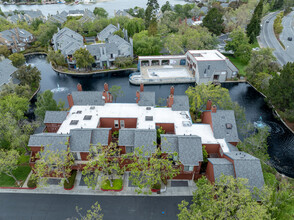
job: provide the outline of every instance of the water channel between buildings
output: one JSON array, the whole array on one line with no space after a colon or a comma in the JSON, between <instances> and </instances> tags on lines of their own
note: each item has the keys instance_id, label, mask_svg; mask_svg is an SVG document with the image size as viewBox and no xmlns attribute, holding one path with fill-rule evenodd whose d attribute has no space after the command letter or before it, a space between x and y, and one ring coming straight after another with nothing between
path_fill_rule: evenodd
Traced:
<instances>
[{"instance_id":1,"label":"water channel between buildings","mask_svg":"<svg viewBox=\"0 0 294 220\"><path fill-rule=\"evenodd\" d=\"M294 136L284 125L284 124L275 118L271 109L266 104L263 97L252 87L246 83L226 83L222 85L229 90L232 100L237 102L246 109L246 118L252 122L258 121L261 115L264 122L271 127L271 134L268 140L269 144L269 152L272 163L279 172L294 178ZM114 85L122 86L121 87L124 93L122 97L117 98L117 102L135 103L136 91L140 88L130 84L128 78L130 72L126 72L111 74L102 74L90 77L85 77L81 78L62 75L58 75L52 70L50 65L46 61L45 56L37 56L33 57L29 57L27 63L34 65L41 71L42 75L41 86L40 91L50 90L54 92L54 97L57 101L60 100L64 101L67 106L67 94L77 90L76 85L81 82L83 90L92 91L102 91L105 82L109 83L109 88ZM165 101L169 94L170 88L171 85L150 85L145 87L145 91L156 91L156 103L165 102ZM176 95L183 95L188 87L194 84L178 84L174 86Z\"/></svg>"}]
</instances>

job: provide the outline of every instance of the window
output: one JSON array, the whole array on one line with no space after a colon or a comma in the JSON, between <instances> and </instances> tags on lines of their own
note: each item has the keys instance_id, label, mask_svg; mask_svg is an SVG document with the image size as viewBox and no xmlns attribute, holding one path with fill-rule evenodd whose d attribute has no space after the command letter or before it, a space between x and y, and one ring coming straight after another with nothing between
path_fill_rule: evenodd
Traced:
<instances>
[{"instance_id":1,"label":"window","mask_svg":"<svg viewBox=\"0 0 294 220\"><path fill-rule=\"evenodd\" d=\"M133 146L126 146L126 153L130 153L134 151Z\"/></svg>"},{"instance_id":2,"label":"window","mask_svg":"<svg viewBox=\"0 0 294 220\"><path fill-rule=\"evenodd\" d=\"M125 128L125 124L124 120L120 120L120 126L121 128Z\"/></svg>"},{"instance_id":3,"label":"window","mask_svg":"<svg viewBox=\"0 0 294 220\"><path fill-rule=\"evenodd\" d=\"M184 166L184 171L193 171L193 168L195 167L191 166Z\"/></svg>"},{"instance_id":4,"label":"window","mask_svg":"<svg viewBox=\"0 0 294 220\"><path fill-rule=\"evenodd\" d=\"M226 123L226 128L228 129L232 129L232 124L230 123Z\"/></svg>"},{"instance_id":5,"label":"window","mask_svg":"<svg viewBox=\"0 0 294 220\"><path fill-rule=\"evenodd\" d=\"M85 115L83 119L84 120L91 120L92 116L93 115Z\"/></svg>"},{"instance_id":6,"label":"window","mask_svg":"<svg viewBox=\"0 0 294 220\"><path fill-rule=\"evenodd\" d=\"M153 116L145 116L145 121L153 121Z\"/></svg>"},{"instance_id":7,"label":"window","mask_svg":"<svg viewBox=\"0 0 294 220\"><path fill-rule=\"evenodd\" d=\"M119 128L119 124L118 120L114 120L114 126L115 128Z\"/></svg>"},{"instance_id":8,"label":"window","mask_svg":"<svg viewBox=\"0 0 294 220\"><path fill-rule=\"evenodd\" d=\"M75 112L78 114L81 114L83 112L79 110L80 111Z\"/></svg>"},{"instance_id":9,"label":"window","mask_svg":"<svg viewBox=\"0 0 294 220\"><path fill-rule=\"evenodd\" d=\"M110 57L113 58L113 54L110 54Z\"/></svg>"},{"instance_id":10,"label":"window","mask_svg":"<svg viewBox=\"0 0 294 220\"><path fill-rule=\"evenodd\" d=\"M70 125L77 125L79 121L80 120L71 120Z\"/></svg>"}]
</instances>

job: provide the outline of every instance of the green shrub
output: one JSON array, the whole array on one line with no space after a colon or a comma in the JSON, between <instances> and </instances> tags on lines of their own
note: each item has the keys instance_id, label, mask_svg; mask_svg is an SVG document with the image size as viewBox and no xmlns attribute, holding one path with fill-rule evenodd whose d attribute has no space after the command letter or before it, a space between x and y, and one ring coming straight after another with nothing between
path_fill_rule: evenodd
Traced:
<instances>
[{"instance_id":1,"label":"green shrub","mask_svg":"<svg viewBox=\"0 0 294 220\"><path fill-rule=\"evenodd\" d=\"M113 182L113 187L110 186L110 184L109 180L104 181L104 182L101 187L102 189L107 190L118 190L122 189L123 185L123 183L122 179L114 179Z\"/></svg>"},{"instance_id":2,"label":"green shrub","mask_svg":"<svg viewBox=\"0 0 294 220\"><path fill-rule=\"evenodd\" d=\"M28 180L27 186L30 188L35 188L37 185L36 180L35 180L31 178Z\"/></svg>"},{"instance_id":3,"label":"green shrub","mask_svg":"<svg viewBox=\"0 0 294 220\"><path fill-rule=\"evenodd\" d=\"M265 172L263 174L264 176L264 180L266 185L270 186L274 186L278 183L277 182L275 175L271 173Z\"/></svg>"},{"instance_id":4,"label":"green shrub","mask_svg":"<svg viewBox=\"0 0 294 220\"><path fill-rule=\"evenodd\" d=\"M153 185L152 188L153 189L161 189L161 183L157 183Z\"/></svg>"},{"instance_id":5,"label":"green shrub","mask_svg":"<svg viewBox=\"0 0 294 220\"><path fill-rule=\"evenodd\" d=\"M77 175L77 171L75 170L73 170L70 177L69 176L68 181L70 182L64 181L64 188L67 189L72 189L74 185L76 176Z\"/></svg>"}]
</instances>

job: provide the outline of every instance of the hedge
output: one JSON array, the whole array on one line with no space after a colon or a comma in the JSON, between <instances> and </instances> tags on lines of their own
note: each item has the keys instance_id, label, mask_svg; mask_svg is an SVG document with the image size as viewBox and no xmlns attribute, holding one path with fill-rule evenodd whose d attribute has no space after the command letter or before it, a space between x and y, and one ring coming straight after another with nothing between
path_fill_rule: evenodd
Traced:
<instances>
[{"instance_id":1,"label":"hedge","mask_svg":"<svg viewBox=\"0 0 294 220\"><path fill-rule=\"evenodd\" d=\"M77 175L77 171L75 170L73 170L70 177L69 176L68 181L70 182L64 181L64 188L67 189L72 189L74 185L76 176Z\"/></svg>"},{"instance_id":2,"label":"hedge","mask_svg":"<svg viewBox=\"0 0 294 220\"><path fill-rule=\"evenodd\" d=\"M27 184L28 188L36 188L37 186L36 181L33 179L31 178L29 179Z\"/></svg>"}]
</instances>

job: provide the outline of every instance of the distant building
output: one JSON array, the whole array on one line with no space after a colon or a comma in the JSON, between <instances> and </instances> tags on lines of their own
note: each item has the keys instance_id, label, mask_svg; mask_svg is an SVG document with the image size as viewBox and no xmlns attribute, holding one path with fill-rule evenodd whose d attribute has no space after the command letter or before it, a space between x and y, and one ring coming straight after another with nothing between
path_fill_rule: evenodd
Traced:
<instances>
[{"instance_id":1,"label":"distant building","mask_svg":"<svg viewBox=\"0 0 294 220\"><path fill-rule=\"evenodd\" d=\"M16 68L12 65L11 60L1 57L0 58L0 92L5 84L14 83L18 83L18 79L17 81L13 76L13 73L17 71L17 68Z\"/></svg>"},{"instance_id":2,"label":"distant building","mask_svg":"<svg viewBox=\"0 0 294 220\"><path fill-rule=\"evenodd\" d=\"M39 19L45 22L46 18L42 13L40 10L21 10L17 11L13 11L3 12L5 14L6 18L9 22L11 22L15 24L19 21L24 21L28 23L29 24L31 24L33 20L38 19Z\"/></svg>"},{"instance_id":3,"label":"distant building","mask_svg":"<svg viewBox=\"0 0 294 220\"><path fill-rule=\"evenodd\" d=\"M62 24L66 22L67 20L68 13L66 11L62 11L60 14L57 10L57 14L55 15L51 15L49 14L47 18L49 22L50 21L54 23L57 23Z\"/></svg>"},{"instance_id":4,"label":"distant building","mask_svg":"<svg viewBox=\"0 0 294 220\"><path fill-rule=\"evenodd\" d=\"M114 14L117 18L118 17L123 16L123 17L127 17L131 19L135 18L131 15L125 10L120 10L116 11L115 9Z\"/></svg>"},{"instance_id":5,"label":"distant building","mask_svg":"<svg viewBox=\"0 0 294 220\"><path fill-rule=\"evenodd\" d=\"M93 12L87 9L83 10L70 10L69 12L63 11L60 14L57 10L57 14L53 15L48 14L48 21L50 21L56 23L62 24L66 22L67 21L67 17L74 16L72 17L77 17L81 16L82 17L79 21L83 23L90 21L93 21L96 17Z\"/></svg>"},{"instance_id":6,"label":"distant building","mask_svg":"<svg viewBox=\"0 0 294 220\"><path fill-rule=\"evenodd\" d=\"M0 32L0 45L5 45L10 49L11 49L13 53L16 52L24 51L27 47L28 45L34 41L34 36L29 32L23 29L15 28L13 29L7 30Z\"/></svg>"}]
</instances>

